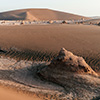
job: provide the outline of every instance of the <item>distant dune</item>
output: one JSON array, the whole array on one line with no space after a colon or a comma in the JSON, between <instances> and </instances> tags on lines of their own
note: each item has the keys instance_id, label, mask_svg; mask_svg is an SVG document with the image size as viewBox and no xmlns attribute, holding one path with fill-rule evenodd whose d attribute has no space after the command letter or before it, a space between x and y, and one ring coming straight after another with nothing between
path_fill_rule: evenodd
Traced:
<instances>
[{"instance_id":1,"label":"distant dune","mask_svg":"<svg viewBox=\"0 0 100 100\"><path fill-rule=\"evenodd\" d=\"M87 17L81 16L73 14L63 12L47 9L25 9L21 10L17 10L11 11L0 13L0 20L71 20L69 19L75 20L84 18L85 19L90 19Z\"/></svg>"}]
</instances>

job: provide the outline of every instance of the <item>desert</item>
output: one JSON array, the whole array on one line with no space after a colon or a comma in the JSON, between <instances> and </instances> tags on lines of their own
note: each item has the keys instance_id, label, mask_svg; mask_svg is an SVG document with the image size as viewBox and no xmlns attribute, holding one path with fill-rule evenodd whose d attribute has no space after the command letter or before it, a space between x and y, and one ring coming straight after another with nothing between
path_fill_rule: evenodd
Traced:
<instances>
[{"instance_id":1,"label":"desert","mask_svg":"<svg viewBox=\"0 0 100 100\"><path fill-rule=\"evenodd\" d=\"M92 19L92 18L64 12L47 9L23 9L21 10L17 10L5 12L0 13L0 99L3 100L61 100L100 100L100 25L99 27L100 19L98 18Z\"/></svg>"}]
</instances>

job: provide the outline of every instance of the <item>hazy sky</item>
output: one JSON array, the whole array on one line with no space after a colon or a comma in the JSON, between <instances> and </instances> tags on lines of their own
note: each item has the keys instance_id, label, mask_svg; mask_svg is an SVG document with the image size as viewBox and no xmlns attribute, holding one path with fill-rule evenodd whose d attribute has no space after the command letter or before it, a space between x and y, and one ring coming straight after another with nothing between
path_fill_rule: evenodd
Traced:
<instances>
[{"instance_id":1,"label":"hazy sky","mask_svg":"<svg viewBox=\"0 0 100 100\"><path fill-rule=\"evenodd\" d=\"M48 8L58 10L72 13L86 16L100 16L100 0L0 0L0 12L12 10L17 9L32 8Z\"/></svg>"}]
</instances>

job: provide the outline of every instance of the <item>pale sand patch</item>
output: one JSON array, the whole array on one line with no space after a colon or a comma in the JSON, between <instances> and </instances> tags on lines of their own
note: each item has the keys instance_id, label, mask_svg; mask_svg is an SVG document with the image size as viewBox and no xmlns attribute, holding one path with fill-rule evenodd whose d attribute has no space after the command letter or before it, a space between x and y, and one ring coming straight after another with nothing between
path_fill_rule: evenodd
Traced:
<instances>
[{"instance_id":1,"label":"pale sand patch","mask_svg":"<svg viewBox=\"0 0 100 100\"><path fill-rule=\"evenodd\" d=\"M14 90L3 87L0 86L0 100L42 100L40 98L30 95L32 96L30 96L26 94L20 92L14 91Z\"/></svg>"}]
</instances>

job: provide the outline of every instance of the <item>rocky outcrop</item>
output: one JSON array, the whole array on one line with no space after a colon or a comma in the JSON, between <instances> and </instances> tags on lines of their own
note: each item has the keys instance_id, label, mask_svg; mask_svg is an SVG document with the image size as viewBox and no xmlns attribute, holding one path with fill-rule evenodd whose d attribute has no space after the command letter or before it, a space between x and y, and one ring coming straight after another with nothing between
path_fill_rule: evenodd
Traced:
<instances>
[{"instance_id":1,"label":"rocky outcrop","mask_svg":"<svg viewBox=\"0 0 100 100\"><path fill-rule=\"evenodd\" d=\"M42 68L41 75L43 71L43 74L47 73L53 73L51 72L56 73L58 73L58 75L62 73L67 73L65 74L70 73L85 74L90 74L91 75L98 76L98 74L94 71L93 70L85 61L82 57L79 57L75 55L69 51L65 50L65 48L62 48L60 51L58 56L51 61L50 65L47 66L49 67L47 67L43 69ZM45 75L47 76L49 74Z\"/></svg>"},{"instance_id":2,"label":"rocky outcrop","mask_svg":"<svg viewBox=\"0 0 100 100\"><path fill-rule=\"evenodd\" d=\"M86 100L84 99L90 100L90 98L91 98L97 95L97 96L100 95L100 79L98 78L98 74L88 65L82 57L79 57L68 51L63 48L60 51L58 56L52 60L50 64L47 66L41 69L38 73L39 76L49 81L59 84L59 85L63 86L67 93L68 95L68 93L73 95L73 97L79 97L84 100Z\"/></svg>"}]
</instances>

